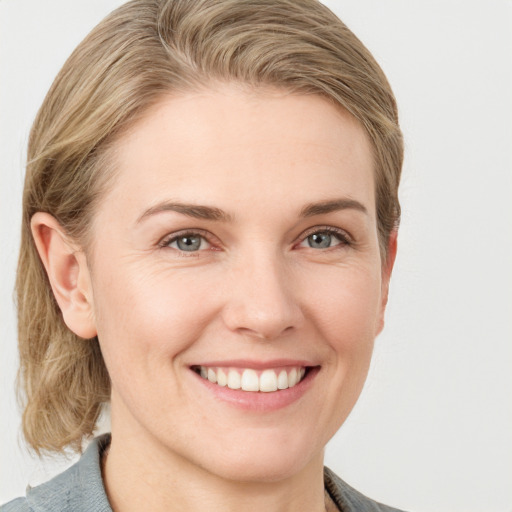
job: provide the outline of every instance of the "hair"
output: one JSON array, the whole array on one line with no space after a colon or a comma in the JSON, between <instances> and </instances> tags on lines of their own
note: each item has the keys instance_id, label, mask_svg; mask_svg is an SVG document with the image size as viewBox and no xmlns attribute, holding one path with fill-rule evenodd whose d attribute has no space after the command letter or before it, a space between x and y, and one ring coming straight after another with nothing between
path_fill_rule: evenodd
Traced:
<instances>
[{"instance_id":1,"label":"hair","mask_svg":"<svg viewBox=\"0 0 512 512\"><path fill-rule=\"evenodd\" d=\"M395 99L384 74L370 53L349 29L326 7L316 0L131 0L111 13L78 46L61 69L38 112L30 134L23 201L22 235L16 286L17 295L20 368L18 376L20 399L24 409L22 427L26 441L36 451L60 451L68 446L80 452L84 438L92 435L103 405L110 400L110 382L97 339L82 339L69 330L64 322L33 240L30 228L31 217L38 211L47 212L56 218L69 236L84 247L91 242L89 227L96 207L115 173L108 152L118 137L165 94L196 91L217 83L233 82L256 88L275 87L295 93L320 95L351 113L366 130L374 153L377 221L381 257L385 259L388 238L398 224L400 213L398 191L403 155L403 146Z\"/></svg>"}]
</instances>

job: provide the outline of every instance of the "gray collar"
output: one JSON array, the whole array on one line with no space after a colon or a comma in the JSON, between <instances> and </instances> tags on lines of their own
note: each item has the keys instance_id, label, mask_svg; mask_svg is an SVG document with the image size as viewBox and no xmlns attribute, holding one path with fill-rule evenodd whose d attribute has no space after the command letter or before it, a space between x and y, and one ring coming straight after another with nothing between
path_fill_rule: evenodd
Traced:
<instances>
[{"instance_id":1,"label":"gray collar","mask_svg":"<svg viewBox=\"0 0 512 512\"><path fill-rule=\"evenodd\" d=\"M27 503L33 512L59 512L63 511L84 512L113 512L108 501L101 474L101 455L110 442L110 435L106 434L93 440L83 454L78 462L65 471L44 484L31 488L27 492Z\"/></svg>"}]
</instances>

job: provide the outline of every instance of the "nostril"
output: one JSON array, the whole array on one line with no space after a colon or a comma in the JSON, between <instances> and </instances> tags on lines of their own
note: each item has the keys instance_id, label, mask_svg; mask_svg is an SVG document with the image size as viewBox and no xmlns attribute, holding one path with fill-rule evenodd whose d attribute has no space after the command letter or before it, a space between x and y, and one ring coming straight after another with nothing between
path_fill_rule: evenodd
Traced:
<instances>
[{"instance_id":1,"label":"nostril","mask_svg":"<svg viewBox=\"0 0 512 512\"><path fill-rule=\"evenodd\" d=\"M275 328L272 327L266 328L262 325L260 329L255 329L247 327L240 327L236 329L238 333L249 338L253 338L268 341L272 341L281 337L294 331L294 326L288 326L283 329L279 327Z\"/></svg>"},{"instance_id":2,"label":"nostril","mask_svg":"<svg viewBox=\"0 0 512 512\"><path fill-rule=\"evenodd\" d=\"M259 339L268 341L277 339L284 335L289 335L304 324L304 313L295 298L282 290L276 283L281 278L276 275L270 284L267 277L259 279L256 270L251 277L250 284L244 289L235 288L222 312L222 317L226 326L231 332L235 332L248 338Z\"/></svg>"}]
</instances>

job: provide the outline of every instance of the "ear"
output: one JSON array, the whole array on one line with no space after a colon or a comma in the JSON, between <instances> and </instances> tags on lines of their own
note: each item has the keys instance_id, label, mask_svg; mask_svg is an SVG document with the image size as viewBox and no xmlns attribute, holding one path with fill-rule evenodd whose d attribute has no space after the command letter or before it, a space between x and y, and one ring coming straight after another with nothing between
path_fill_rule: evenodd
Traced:
<instances>
[{"instance_id":1,"label":"ear","mask_svg":"<svg viewBox=\"0 0 512 512\"><path fill-rule=\"evenodd\" d=\"M90 275L85 254L77 246L72 243L56 219L48 213L38 212L31 218L31 228L36 247L45 269L56 300L62 313L64 321L71 331L83 338L92 338L97 335L93 312L93 299Z\"/></svg>"},{"instance_id":2,"label":"ear","mask_svg":"<svg viewBox=\"0 0 512 512\"><path fill-rule=\"evenodd\" d=\"M383 262L381 274L381 302L376 334L377 335L381 332L384 326L384 322L385 312L388 300L390 280L396 257L397 249L397 240L398 232L395 228L390 234L388 239L386 260Z\"/></svg>"}]
</instances>

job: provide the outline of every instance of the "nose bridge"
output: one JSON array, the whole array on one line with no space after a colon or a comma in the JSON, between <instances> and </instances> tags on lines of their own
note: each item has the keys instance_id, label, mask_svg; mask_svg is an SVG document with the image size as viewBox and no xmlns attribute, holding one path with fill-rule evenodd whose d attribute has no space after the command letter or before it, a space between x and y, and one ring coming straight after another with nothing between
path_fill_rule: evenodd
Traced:
<instances>
[{"instance_id":1,"label":"nose bridge","mask_svg":"<svg viewBox=\"0 0 512 512\"><path fill-rule=\"evenodd\" d=\"M261 247L257 250L243 256L232 269L227 303L224 314L226 324L232 330L255 337L269 340L277 337L285 332L298 327L302 320L302 313L284 257L278 253L274 247Z\"/></svg>"}]
</instances>

